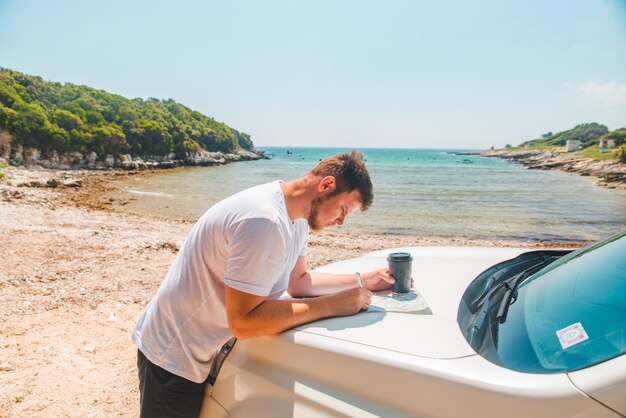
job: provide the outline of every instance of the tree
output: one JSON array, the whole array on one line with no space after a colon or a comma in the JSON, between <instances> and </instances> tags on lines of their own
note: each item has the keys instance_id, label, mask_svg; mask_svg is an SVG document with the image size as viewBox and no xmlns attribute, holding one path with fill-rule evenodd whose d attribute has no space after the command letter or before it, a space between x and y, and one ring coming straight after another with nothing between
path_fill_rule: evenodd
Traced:
<instances>
[{"instance_id":1,"label":"tree","mask_svg":"<svg viewBox=\"0 0 626 418\"><path fill-rule=\"evenodd\" d=\"M70 132L73 129L82 129L83 124L81 118L66 110L58 108L54 110L53 117L53 121L60 127Z\"/></svg>"},{"instance_id":2,"label":"tree","mask_svg":"<svg viewBox=\"0 0 626 418\"><path fill-rule=\"evenodd\" d=\"M623 164L626 164L626 145L622 145L616 150L615 154L618 161L619 162Z\"/></svg>"},{"instance_id":3,"label":"tree","mask_svg":"<svg viewBox=\"0 0 626 418\"><path fill-rule=\"evenodd\" d=\"M238 145L242 148L248 150L252 150L253 148L253 144L250 138L250 135L247 134L242 132L234 131L237 138Z\"/></svg>"},{"instance_id":4,"label":"tree","mask_svg":"<svg viewBox=\"0 0 626 418\"><path fill-rule=\"evenodd\" d=\"M626 141L626 128L621 128L613 131L607 134L606 137L609 139L613 139L615 142L616 146L618 146L623 145Z\"/></svg>"},{"instance_id":5,"label":"tree","mask_svg":"<svg viewBox=\"0 0 626 418\"><path fill-rule=\"evenodd\" d=\"M27 147L38 147L45 138L46 129L49 124L44 110L38 104L32 103L27 104L23 102L16 102L14 109L16 112L15 117L9 120L9 132L13 134L17 143Z\"/></svg>"},{"instance_id":6,"label":"tree","mask_svg":"<svg viewBox=\"0 0 626 418\"><path fill-rule=\"evenodd\" d=\"M99 127L95 129L91 143L90 150L99 155L111 154L123 152L128 146L124 133L117 127L110 125L109 126Z\"/></svg>"}]
</instances>

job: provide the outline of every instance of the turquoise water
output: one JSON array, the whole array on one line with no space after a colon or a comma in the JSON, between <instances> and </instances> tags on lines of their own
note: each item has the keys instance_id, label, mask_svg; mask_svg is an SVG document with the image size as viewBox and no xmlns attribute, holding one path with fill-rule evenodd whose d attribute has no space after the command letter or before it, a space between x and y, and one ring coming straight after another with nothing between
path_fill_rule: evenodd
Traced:
<instances>
[{"instance_id":1,"label":"turquoise water","mask_svg":"<svg viewBox=\"0 0 626 418\"><path fill-rule=\"evenodd\" d=\"M554 171L528 170L500 159L449 154L453 150L409 149L361 149L365 156L375 189L374 203L368 212L351 216L342 228L346 232L366 233L408 234L422 236L492 238L569 242L595 240L626 228L626 191L598 187L592 178ZM231 164L224 166L167 170L135 178L125 185L127 192L135 199L120 208L137 212L169 217L195 220L210 206L221 199L247 187L277 179L290 180L304 175L321 159L350 149L262 147L273 159Z\"/></svg>"}]
</instances>

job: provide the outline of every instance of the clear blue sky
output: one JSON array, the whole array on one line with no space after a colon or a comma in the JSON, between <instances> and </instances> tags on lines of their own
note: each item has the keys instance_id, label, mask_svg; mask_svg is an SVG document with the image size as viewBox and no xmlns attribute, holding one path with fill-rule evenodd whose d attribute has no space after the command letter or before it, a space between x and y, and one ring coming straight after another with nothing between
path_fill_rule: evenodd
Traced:
<instances>
[{"instance_id":1,"label":"clear blue sky","mask_svg":"<svg viewBox=\"0 0 626 418\"><path fill-rule=\"evenodd\" d=\"M128 97L170 98L251 135L256 145L437 148L482 148L520 143L549 131L565 130L583 122L597 121L613 129L626 125L626 1L534 1L368 1L358 0L274 1L230 0L192 1L0 0L0 66L43 77L47 80L84 84Z\"/></svg>"}]
</instances>

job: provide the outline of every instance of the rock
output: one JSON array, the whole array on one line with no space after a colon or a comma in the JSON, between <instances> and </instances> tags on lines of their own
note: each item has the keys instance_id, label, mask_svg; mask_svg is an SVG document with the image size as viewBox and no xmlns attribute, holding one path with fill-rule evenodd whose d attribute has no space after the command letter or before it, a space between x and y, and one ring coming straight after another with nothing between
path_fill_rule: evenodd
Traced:
<instances>
[{"instance_id":1,"label":"rock","mask_svg":"<svg viewBox=\"0 0 626 418\"><path fill-rule=\"evenodd\" d=\"M160 162L158 165L159 168L172 168L177 166L177 162L175 161L162 161L164 162Z\"/></svg>"},{"instance_id":2,"label":"rock","mask_svg":"<svg viewBox=\"0 0 626 418\"><path fill-rule=\"evenodd\" d=\"M47 187L52 188L57 188L59 186L59 182L55 179L51 179L46 182Z\"/></svg>"},{"instance_id":3,"label":"rock","mask_svg":"<svg viewBox=\"0 0 626 418\"><path fill-rule=\"evenodd\" d=\"M107 321L107 322L111 322L118 321L118 318L116 317L114 313L111 313L108 318Z\"/></svg>"},{"instance_id":4,"label":"rock","mask_svg":"<svg viewBox=\"0 0 626 418\"><path fill-rule=\"evenodd\" d=\"M33 181L26 182L20 183L17 184L17 187L37 187L35 188L42 187L46 187L44 184L38 181L33 180Z\"/></svg>"},{"instance_id":5,"label":"rock","mask_svg":"<svg viewBox=\"0 0 626 418\"><path fill-rule=\"evenodd\" d=\"M64 155L64 163L67 165L76 167L77 166L84 166L86 162L85 157L82 153L78 152L73 152Z\"/></svg>"},{"instance_id":6,"label":"rock","mask_svg":"<svg viewBox=\"0 0 626 418\"><path fill-rule=\"evenodd\" d=\"M15 370L15 366L9 362L6 362L0 365L0 371L11 371Z\"/></svg>"},{"instance_id":7,"label":"rock","mask_svg":"<svg viewBox=\"0 0 626 418\"><path fill-rule=\"evenodd\" d=\"M114 156L110 154L109 154L105 156L104 163L105 167L114 167L116 163Z\"/></svg>"},{"instance_id":8,"label":"rock","mask_svg":"<svg viewBox=\"0 0 626 418\"><path fill-rule=\"evenodd\" d=\"M33 148L25 148L24 152L24 156L27 163L31 165L37 164L40 161L41 157L41 151L37 149Z\"/></svg>"},{"instance_id":9,"label":"rock","mask_svg":"<svg viewBox=\"0 0 626 418\"><path fill-rule=\"evenodd\" d=\"M96 153L92 151L87 156L88 165L91 166L95 166L98 157Z\"/></svg>"},{"instance_id":10,"label":"rock","mask_svg":"<svg viewBox=\"0 0 626 418\"><path fill-rule=\"evenodd\" d=\"M184 160L186 164L192 165L207 166L223 164L227 161L226 160L221 152L208 152L204 150L199 150L193 153L187 153Z\"/></svg>"},{"instance_id":11,"label":"rock","mask_svg":"<svg viewBox=\"0 0 626 418\"><path fill-rule=\"evenodd\" d=\"M81 187L82 185L82 180L78 179L67 179L69 180L65 180L63 184L64 184L65 187Z\"/></svg>"},{"instance_id":12,"label":"rock","mask_svg":"<svg viewBox=\"0 0 626 418\"><path fill-rule=\"evenodd\" d=\"M96 350L96 347L91 345L88 345L83 347L83 351L84 351L91 354L95 354Z\"/></svg>"},{"instance_id":13,"label":"rock","mask_svg":"<svg viewBox=\"0 0 626 418\"><path fill-rule=\"evenodd\" d=\"M24 159L23 156L23 146L18 144L14 146L14 150L12 158L12 163L18 165L22 163Z\"/></svg>"},{"instance_id":14,"label":"rock","mask_svg":"<svg viewBox=\"0 0 626 418\"><path fill-rule=\"evenodd\" d=\"M50 166L53 167L58 167L60 161L58 152L55 150L51 153L50 160Z\"/></svg>"}]
</instances>

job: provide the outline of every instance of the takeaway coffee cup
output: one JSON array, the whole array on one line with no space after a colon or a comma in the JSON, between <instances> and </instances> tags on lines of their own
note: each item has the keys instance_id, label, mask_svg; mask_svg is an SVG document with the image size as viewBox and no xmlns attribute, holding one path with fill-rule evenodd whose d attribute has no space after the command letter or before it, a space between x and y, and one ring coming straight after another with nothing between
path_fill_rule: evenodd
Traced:
<instances>
[{"instance_id":1,"label":"takeaway coffee cup","mask_svg":"<svg viewBox=\"0 0 626 418\"><path fill-rule=\"evenodd\" d=\"M390 253L387 259L389 267L390 273L395 280L392 288L394 293L406 293L410 291L412 271L412 263L413 259L410 253L402 252Z\"/></svg>"}]
</instances>

